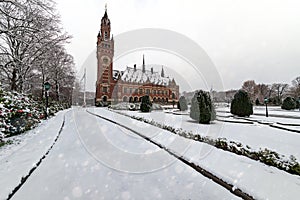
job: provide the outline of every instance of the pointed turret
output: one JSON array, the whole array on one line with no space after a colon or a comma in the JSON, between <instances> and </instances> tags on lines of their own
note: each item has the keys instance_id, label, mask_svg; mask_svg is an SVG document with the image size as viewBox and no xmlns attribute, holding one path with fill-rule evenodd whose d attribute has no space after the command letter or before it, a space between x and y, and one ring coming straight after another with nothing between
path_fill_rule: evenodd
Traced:
<instances>
[{"instance_id":1,"label":"pointed turret","mask_svg":"<svg viewBox=\"0 0 300 200\"><path fill-rule=\"evenodd\" d=\"M161 76L162 77L164 77L165 76L163 67L162 65Z\"/></svg>"},{"instance_id":2,"label":"pointed turret","mask_svg":"<svg viewBox=\"0 0 300 200\"><path fill-rule=\"evenodd\" d=\"M110 38L110 32L111 28L110 23L110 19L108 18L107 9L107 4L105 7L105 11L104 15L101 20L101 35L104 40L109 40Z\"/></svg>"},{"instance_id":3,"label":"pointed turret","mask_svg":"<svg viewBox=\"0 0 300 200\"><path fill-rule=\"evenodd\" d=\"M143 59L142 72L145 73L145 63L144 56L143 54Z\"/></svg>"}]
</instances>

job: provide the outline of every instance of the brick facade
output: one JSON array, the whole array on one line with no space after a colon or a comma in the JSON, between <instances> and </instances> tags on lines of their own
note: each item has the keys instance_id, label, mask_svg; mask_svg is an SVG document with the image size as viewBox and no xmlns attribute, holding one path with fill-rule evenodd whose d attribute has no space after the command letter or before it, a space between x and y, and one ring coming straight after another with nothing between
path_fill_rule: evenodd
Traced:
<instances>
[{"instance_id":1,"label":"brick facade","mask_svg":"<svg viewBox=\"0 0 300 200\"><path fill-rule=\"evenodd\" d=\"M136 69L136 65L134 68L127 68L127 70L136 73L140 72L144 78L148 74L148 80L136 82L122 78L124 72L120 72L113 70L114 43L114 39L110 34L111 28L111 24L107 14L107 9L101 20L101 28L97 37L97 71L96 94L96 104L100 102L105 102L109 104L112 102L136 102L140 101L141 97L145 95L149 95L151 100L162 104L175 103L178 101L179 92L179 88L174 79L165 78L163 68L160 76L157 76L158 72L154 72L151 67L151 72L146 70L145 62L143 57L143 65L142 71ZM163 81L155 83L152 81L154 74Z\"/></svg>"}]
</instances>

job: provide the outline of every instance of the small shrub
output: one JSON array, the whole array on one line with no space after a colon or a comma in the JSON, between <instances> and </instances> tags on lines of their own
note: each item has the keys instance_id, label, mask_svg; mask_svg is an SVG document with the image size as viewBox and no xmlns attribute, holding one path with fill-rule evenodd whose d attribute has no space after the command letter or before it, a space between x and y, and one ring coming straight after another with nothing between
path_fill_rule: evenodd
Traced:
<instances>
[{"instance_id":1,"label":"small shrub","mask_svg":"<svg viewBox=\"0 0 300 200\"><path fill-rule=\"evenodd\" d=\"M231 113L238 116L243 117L247 116L249 117L252 113L253 115L253 106L250 99L250 98L246 91L240 90L234 95L234 98L231 103Z\"/></svg>"},{"instance_id":2,"label":"small shrub","mask_svg":"<svg viewBox=\"0 0 300 200\"><path fill-rule=\"evenodd\" d=\"M260 105L259 99L257 98L255 102L256 106Z\"/></svg>"},{"instance_id":3,"label":"small shrub","mask_svg":"<svg viewBox=\"0 0 300 200\"><path fill-rule=\"evenodd\" d=\"M295 99L291 97L286 97L283 102L281 108L287 110L289 110L296 109L296 105L297 107Z\"/></svg>"},{"instance_id":4,"label":"small shrub","mask_svg":"<svg viewBox=\"0 0 300 200\"><path fill-rule=\"evenodd\" d=\"M141 103L140 108L141 112L150 112L152 107L152 102L151 104L150 98L147 94L146 96L143 96L141 100Z\"/></svg>"},{"instance_id":5,"label":"small shrub","mask_svg":"<svg viewBox=\"0 0 300 200\"><path fill-rule=\"evenodd\" d=\"M214 107L213 106L210 96L211 95L207 92L200 90L200 91L195 93L193 98L192 99L191 109L190 113L190 117L200 123L204 124L208 124L211 122L210 121L214 120L216 116Z\"/></svg>"},{"instance_id":6,"label":"small shrub","mask_svg":"<svg viewBox=\"0 0 300 200\"><path fill-rule=\"evenodd\" d=\"M179 99L178 103L177 104L177 108L182 111L184 111L188 109L188 107L186 99L184 96L181 96Z\"/></svg>"}]
</instances>

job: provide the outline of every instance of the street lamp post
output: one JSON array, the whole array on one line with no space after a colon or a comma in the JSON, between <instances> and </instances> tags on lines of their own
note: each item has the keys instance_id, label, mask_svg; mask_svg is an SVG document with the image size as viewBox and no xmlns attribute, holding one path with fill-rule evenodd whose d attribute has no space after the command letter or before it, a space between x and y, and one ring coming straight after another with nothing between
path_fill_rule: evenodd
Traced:
<instances>
[{"instance_id":1,"label":"street lamp post","mask_svg":"<svg viewBox=\"0 0 300 200\"><path fill-rule=\"evenodd\" d=\"M48 115L48 111L47 113L48 107L48 92L51 86L49 82L45 82L47 83L44 83L45 95L45 119L47 119Z\"/></svg>"},{"instance_id":2,"label":"street lamp post","mask_svg":"<svg viewBox=\"0 0 300 200\"><path fill-rule=\"evenodd\" d=\"M268 98L266 96L264 99L264 102L266 106L266 117L268 117L268 107L267 106L268 102Z\"/></svg>"}]
</instances>

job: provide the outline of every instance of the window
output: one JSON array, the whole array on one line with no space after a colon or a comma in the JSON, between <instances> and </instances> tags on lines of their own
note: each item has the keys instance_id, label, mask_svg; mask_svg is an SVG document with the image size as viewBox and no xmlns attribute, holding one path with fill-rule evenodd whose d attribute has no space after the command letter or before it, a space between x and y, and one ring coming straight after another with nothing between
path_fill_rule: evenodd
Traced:
<instances>
[{"instance_id":1,"label":"window","mask_svg":"<svg viewBox=\"0 0 300 200\"><path fill-rule=\"evenodd\" d=\"M109 32L105 31L105 37L106 41L108 38L108 33Z\"/></svg>"},{"instance_id":2,"label":"window","mask_svg":"<svg viewBox=\"0 0 300 200\"><path fill-rule=\"evenodd\" d=\"M149 95L150 93L150 89L146 89L146 94Z\"/></svg>"},{"instance_id":3,"label":"window","mask_svg":"<svg viewBox=\"0 0 300 200\"><path fill-rule=\"evenodd\" d=\"M130 95L131 94L132 94L133 89L131 87L129 90Z\"/></svg>"},{"instance_id":4,"label":"window","mask_svg":"<svg viewBox=\"0 0 300 200\"><path fill-rule=\"evenodd\" d=\"M107 87L103 87L103 91L102 89L103 93L107 93L108 91Z\"/></svg>"},{"instance_id":5,"label":"window","mask_svg":"<svg viewBox=\"0 0 300 200\"><path fill-rule=\"evenodd\" d=\"M138 93L138 89L135 89L135 93L137 94Z\"/></svg>"},{"instance_id":6,"label":"window","mask_svg":"<svg viewBox=\"0 0 300 200\"><path fill-rule=\"evenodd\" d=\"M143 89L139 89L139 94L143 94Z\"/></svg>"},{"instance_id":7,"label":"window","mask_svg":"<svg viewBox=\"0 0 300 200\"><path fill-rule=\"evenodd\" d=\"M153 94L156 95L156 90L153 90Z\"/></svg>"},{"instance_id":8,"label":"window","mask_svg":"<svg viewBox=\"0 0 300 200\"><path fill-rule=\"evenodd\" d=\"M127 93L128 92L126 86L124 89L124 93Z\"/></svg>"}]
</instances>

